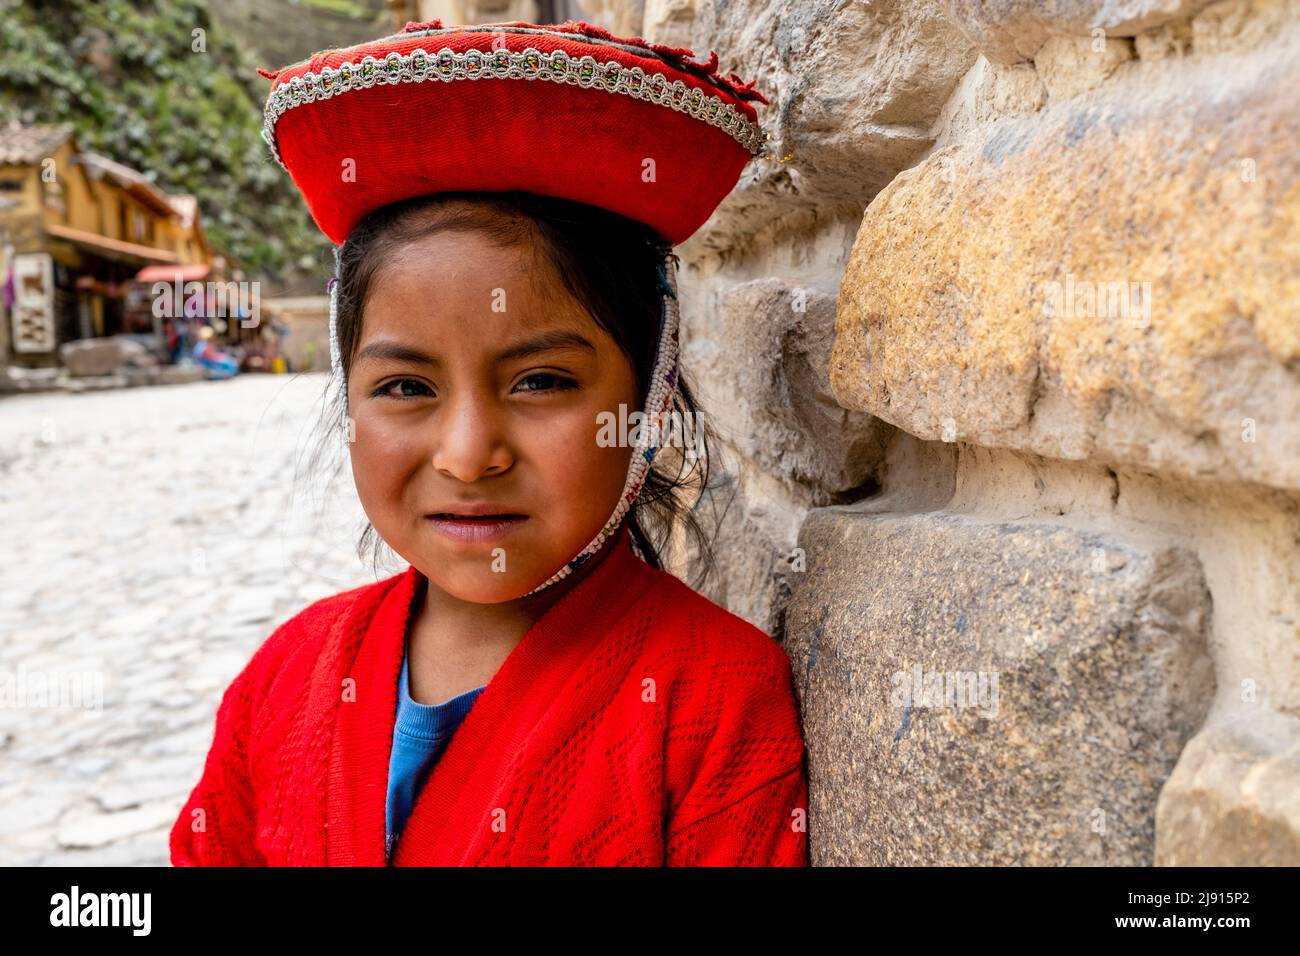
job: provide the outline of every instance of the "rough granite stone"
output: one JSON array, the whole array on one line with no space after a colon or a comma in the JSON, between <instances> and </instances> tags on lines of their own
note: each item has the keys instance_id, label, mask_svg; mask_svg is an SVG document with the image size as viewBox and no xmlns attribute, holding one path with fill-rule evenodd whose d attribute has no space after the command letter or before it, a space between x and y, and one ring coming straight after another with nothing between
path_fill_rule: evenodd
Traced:
<instances>
[{"instance_id":1,"label":"rough granite stone","mask_svg":"<svg viewBox=\"0 0 1300 956\"><path fill-rule=\"evenodd\" d=\"M666 20L665 34L707 58L709 48L720 52L719 70L754 79L770 105L758 104L761 125L770 135L770 156L752 163L691 246L698 251L727 251L750 242L767 226L815 225L850 210L855 214L897 173L916 162L932 144L931 128L957 83L978 55L936 0L874 0L870 4L823 0L757 0L722 4L669 4L673 16L647 13L647 27L653 32ZM694 6L689 38L681 27L686 8Z\"/></svg>"},{"instance_id":2,"label":"rough granite stone","mask_svg":"<svg viewBox=\"0 0 1300 956\"><path fill-rule=\"evenodd\" d=\"M899 176L871 202L863 218L841 288L831 379L840 404L872 413L919 437L1028 451L1049 458L1136 466L1172 477L1253 482L1289 489L1300 488L1300 153L1300 23L1274 21L1272 40L1249 51L1128 64L1099 89L982 127Z\"/></svg>"},{"instance_id":3,"label":"rough granite stone","mask_svg":"<svg viewBox=\"0 0 1300 956\"><path fill-rule=\"evenodd\" d=\"M1211 722L1189 742L1160 798L1157 815L1157 864L1174 866L1300 866L1300 719L1263 708L1243 705L1225 717Z\"/></svg>"},{"instance_id":4,"label":"rough granite stone","mask_svg":"<svg viewBox=\"0 0 1300 956\"><path fill-rule=\"evenodd\" d=\"M1047 39L1053 35L1089 36L1098 28L1111 37L1130 36L1191 15L1207 5L1210 0L1047 0L944 0L955 24L989 60L1006 65L1033 58Z\"/></svg>"},{"instance_id":5,"label":"rough granite stone","mask_svg":"<svg viewBox=\"0 0 1300 956\"><path fill-rule=\"evenodd\" d=\"M1214 694L1214 677L1206 646L1211 605L1198 560L1185 549L1143 546L1113 536L1030 522L995 522L948 512L902 515L829 508L811 511L800 536L808 570L794 586L784 636L800 693L809 755L813 865L1076 865L1146 865L1154 861L1156 800L1184 745L1202 723ZM931 682L954 677L967 697L931 698ZM919 670L921 693L903 698Z\"/></svg>"},{"instance_id":6,"label":"rough granite stone","mask_svg":"<svg viewBox=\"0 0 1300 956\"><path fill-rule=\"evenodd\" d=\"M685 347L685 360L708 413L738 453L776 477L808 485L822 495L821 504L864 483L878 469L887 439L895 429L872 416L843 408L836 402L828 374L834 334L836 296L815 288L803 287L772 277L734 285L721 294L712 324Z\"/></svg>"}]
</instances>

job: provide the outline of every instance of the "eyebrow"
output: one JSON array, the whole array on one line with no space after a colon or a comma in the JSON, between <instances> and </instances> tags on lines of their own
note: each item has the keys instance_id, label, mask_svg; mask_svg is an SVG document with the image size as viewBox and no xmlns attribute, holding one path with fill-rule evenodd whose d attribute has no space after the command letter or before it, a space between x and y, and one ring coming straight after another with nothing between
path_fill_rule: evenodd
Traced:
<instances>
[{"instance_id":1,"label":"eyebrow","mask_svg":"<svg viewBox=\"0 0 1300 956\"><path fill-rule=\"evenodd\" d=\"M571 331L555 330L527 339L497 353L493 358L498 362L527 357L535 354L554 350L578 348L595 352L596 348L588 339L579 333ZM356 364L368 359L385 360L431 365L442 365L439 359L416 348L396 342L382 340L365 346L357 355Z\"/></svg>"}]
</instances>

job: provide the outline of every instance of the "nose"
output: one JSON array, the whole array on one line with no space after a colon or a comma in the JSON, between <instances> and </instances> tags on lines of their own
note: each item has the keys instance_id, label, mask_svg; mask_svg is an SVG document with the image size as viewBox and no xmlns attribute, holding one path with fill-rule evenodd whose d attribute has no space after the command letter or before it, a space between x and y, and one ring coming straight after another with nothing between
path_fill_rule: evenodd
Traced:
<instances>
[{"instance_id":1,"label":"nose","mask_svg":"<svg viewBox=\"0 0 1300 956\"><path fill-rule=\"evenodd\" d=\"M467 483L507 471L513 461L505 424L489 405L464 394L460 399L449 401L434 424L434 448L431 458L432 467L445 476Z\"/></svg>"}]
</instances>

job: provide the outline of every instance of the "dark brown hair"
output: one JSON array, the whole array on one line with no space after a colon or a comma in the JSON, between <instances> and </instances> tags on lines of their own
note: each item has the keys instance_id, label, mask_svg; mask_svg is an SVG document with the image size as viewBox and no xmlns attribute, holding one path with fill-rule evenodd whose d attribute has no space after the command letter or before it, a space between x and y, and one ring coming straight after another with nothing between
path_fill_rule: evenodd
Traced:
<instances>
[{"instance_id":1,"label":"dark brown hair","mask_svg":"<svg viewBox=\"0 0 1300 956\"><path fill-rule=\"evenodd\" d=\"M663 286L661 265L671 250L649 227L605 209L573 201L523 192L444 192L401 201L371 212L351 231L338 253L337 332L345 382L360 334L365 305L376 274L397 249L434 232L475 230L499 246L532 248L534 268L551 270L569 293L614 340L633 365L640 404L643 410L660 329ZM718 443L712 427L703 419L684 371L680 370L672 411L699 426L702 451L693 462L679 448L663 447L658 452L625 520L641 555L654 567L662 567L665 547L679 525L693 538L699 568L693 586L699 588L713 569L712 534L705 532L698 508L709 489L709 458ZM342 433L348 416L345 386L323 397L325 406L311 468L316 468ZM356 546L363 561L368 551L376 570L382 541L368 522Z\"/></svg>"}]
</instances>

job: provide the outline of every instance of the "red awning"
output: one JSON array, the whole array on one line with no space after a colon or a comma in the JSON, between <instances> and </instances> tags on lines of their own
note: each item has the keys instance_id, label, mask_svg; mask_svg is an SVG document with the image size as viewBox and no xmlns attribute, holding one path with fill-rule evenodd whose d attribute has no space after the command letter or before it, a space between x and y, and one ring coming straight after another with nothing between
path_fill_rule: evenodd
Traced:
<instances>
[{"instance_id":1,"label":"red awning","mask_svg":"<svg viewBox=\"0 0 1300 956\"><path fill-rule=\"evenodd\" d=\"M196 264L174 266L162 265L147 266L135 276L137 281L151 282L160 281L173 282L178 280L184 282L203 279L211 270L210 265Z\"/></svg>"}]
</instances>

